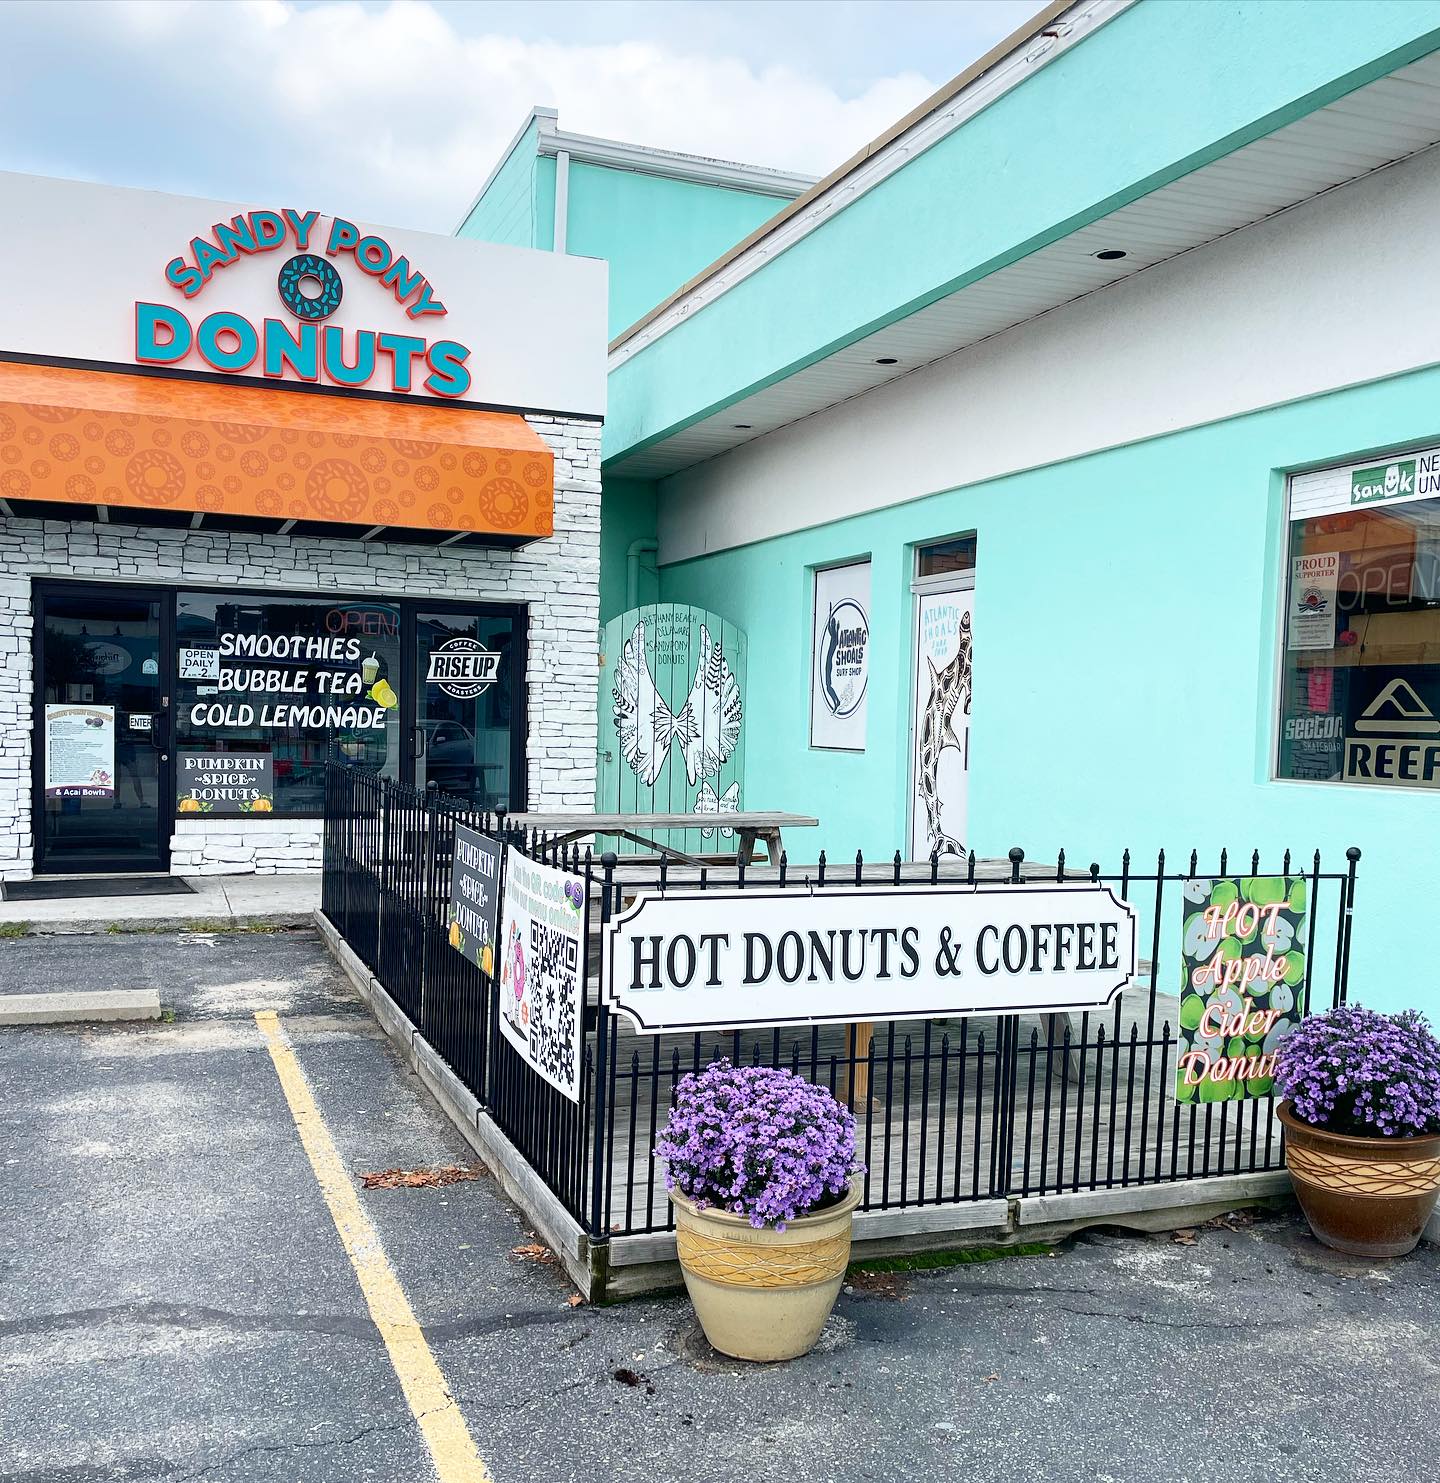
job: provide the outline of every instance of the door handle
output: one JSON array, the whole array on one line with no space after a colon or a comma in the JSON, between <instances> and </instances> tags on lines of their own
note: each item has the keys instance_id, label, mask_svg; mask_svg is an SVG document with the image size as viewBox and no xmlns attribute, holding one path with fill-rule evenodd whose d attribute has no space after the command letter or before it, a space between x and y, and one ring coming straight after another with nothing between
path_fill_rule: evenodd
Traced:
<instances>
[{"instance_id":1,"label":"door handle","mask_svg":"<svg viewBox=\"0 0 1440 1483\"><path fill-rule=\"evenodd\" d=\"M413 729L413 737L415 749L415 756L418 761L426 756L426 739L423 727L417 724Z\"/></svg>"}]
</instances>

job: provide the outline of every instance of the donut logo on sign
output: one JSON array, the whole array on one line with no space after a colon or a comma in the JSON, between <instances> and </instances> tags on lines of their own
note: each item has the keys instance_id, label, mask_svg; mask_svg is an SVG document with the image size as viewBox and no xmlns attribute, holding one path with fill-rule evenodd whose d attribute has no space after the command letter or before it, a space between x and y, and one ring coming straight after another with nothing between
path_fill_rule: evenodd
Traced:
<instances>
[{"instance_id":1,"label":"donut logo on sign","mask_svg":"<svg viewBox=\"0 0 1440 1483\"><path fill-rule=\"evenodd\" d=\"M854 715L863 699L868 677L869 622L862 607L852 599L844 599L831 609L822 640L820 656L820 690L825 707L839 719Z\"/></svg>"},{"instance_id":2,"label":"donut logo on sign","mask_svg":"<svg viewBox=\"0 0 1440 1483\"><path fill-rule=\"evenodd\" d=\"M438 686L443 693L458 699L469 699L478 696L497 680L500 654L485 649L476 639L460 636L446 641L430 651L426 682Z\"/></svg>"},{"instance_id":3,"label":"donut logo on sign","mask_svg":"<svg viewBox=\"0 0 1440 1483\"><path fill-rule=\"evenodd\" d=\"M317 321L328 317L338 309L343 296L343 287L338 271L326 260L311 253L293 255L280 269L277 282L279 297L289 311L302 321Z\"/></svg>"}]
</instances>

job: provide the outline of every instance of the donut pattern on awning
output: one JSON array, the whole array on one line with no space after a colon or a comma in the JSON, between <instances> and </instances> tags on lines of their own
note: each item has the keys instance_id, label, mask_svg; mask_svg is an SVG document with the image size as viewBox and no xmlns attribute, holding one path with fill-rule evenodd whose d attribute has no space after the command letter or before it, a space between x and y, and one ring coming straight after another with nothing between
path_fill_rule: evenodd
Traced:
<instances>
[{"instance_id":1,"label":"donut pattern on awning","mask_svg":"<svg viewBox=\"0 0 1440 1483\"><path fill-rule=\"evenodd\" d=\"M553 454L522 417L450 407L442 408L0 363L0 498L267 517L370 527L378 525L528 538L553 534Z\"/></svg>"}]
</instances>

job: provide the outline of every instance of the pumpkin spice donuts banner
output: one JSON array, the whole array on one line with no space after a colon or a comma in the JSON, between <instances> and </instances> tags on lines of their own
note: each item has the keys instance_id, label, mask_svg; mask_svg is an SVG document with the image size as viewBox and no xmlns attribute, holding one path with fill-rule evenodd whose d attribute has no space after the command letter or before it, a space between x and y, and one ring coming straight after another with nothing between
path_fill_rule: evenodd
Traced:
<instances>
[{"instance_id":1,"label":"pumpkin spice donuts banner","mask_svg":"<svg viewBox=\"0 0 1440 1483\"><path fill-rule=\"evenodd\" d=\"M499 917L502 847L498 842L457 824L453 850L448 939L451 946L476 965L490 978L495 973L495 945Z\"/></svg>"},{"instance_id":2,"label":"pumpkin spice donuts banner","mask_svg":"<svg viewBox=\"0 0 1440 1483\"><path fill-rule=\"evenodd\" d=\"M1183 929L1176 1096L1181 1103L1209 1103L1265 1096L1272 1091L1276 1049L1305 1014L1307 882L1302 876L1194 878L1182 883Z\"/></svg>"}]
</instances>

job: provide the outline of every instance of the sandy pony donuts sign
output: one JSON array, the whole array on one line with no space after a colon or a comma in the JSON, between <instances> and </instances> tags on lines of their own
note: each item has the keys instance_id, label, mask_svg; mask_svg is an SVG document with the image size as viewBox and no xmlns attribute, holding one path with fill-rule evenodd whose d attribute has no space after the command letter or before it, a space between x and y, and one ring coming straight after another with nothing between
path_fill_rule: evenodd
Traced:
<instances>
[{"instance_id":1,"label":"sandy pony donuts sign","mask_svg":"<svg viewBox=\"0 0 1440 1483\"><path fill-rule=\"evenodd\" d=\"M1307 883L1302 876L1191 878L1181 886L1184 911L1178 1050L1175 1090L1178 1101L1207 1103L1268 1095L1272 1089L1277 1047L1301 1020L1305 1008Z\"/></svg>"}]
</instances>

